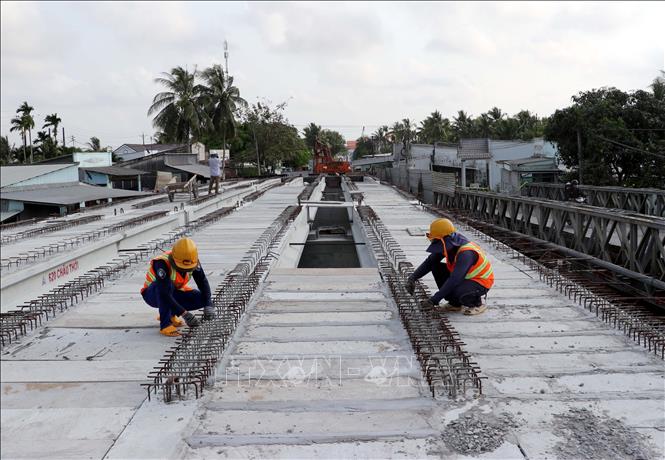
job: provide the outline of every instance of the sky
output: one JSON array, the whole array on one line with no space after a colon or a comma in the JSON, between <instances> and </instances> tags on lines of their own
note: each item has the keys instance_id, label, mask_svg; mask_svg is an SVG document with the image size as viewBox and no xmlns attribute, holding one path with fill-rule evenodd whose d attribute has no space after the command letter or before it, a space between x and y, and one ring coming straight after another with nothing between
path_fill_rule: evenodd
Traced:
<instances>
[{"instance_id":1,"label":"sky","mask_svg":"<svg viewBox=\"0 0 665 460\"><path fill-rule=\"evenodd\" d=\"M418 122L436 109L451 119L459 109L476 116L495 106L512 115L524 108L544 117L570 104L573 94L607 85L625 90L646 89L665 65L665 2L496 2L186 2L17 2L1 1L0 134L9 136L10 143L21 144L20 136L9 132L10 121L23 100L33 106L36 128L41 128L45 115L59 113L68 142L83 148L93 135L105 146L147 142L155 131L147 111L155 94L162 90L153 79L177 66L199 70L223 61L223 42L229 41L228 69L243 97L251 103L266 99L275 103L287 102L286 117L300 130L311 121L340 132L349 140L374 132L378 126L408 118Z\"/></svg>"}]
</instances>

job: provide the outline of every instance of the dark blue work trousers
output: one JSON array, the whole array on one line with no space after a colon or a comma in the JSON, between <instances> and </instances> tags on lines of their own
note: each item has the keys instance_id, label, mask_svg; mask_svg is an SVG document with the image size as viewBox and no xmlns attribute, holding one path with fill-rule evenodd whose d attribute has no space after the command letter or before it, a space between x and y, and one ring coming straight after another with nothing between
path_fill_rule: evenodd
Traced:
<instances>
[{"instance_id":1,"label":"dark blue work trousers","mask_svg":"<svg viewBox=\"0 0 665 460\"><path fill-rule=\"evenodd\" d=\"M447 302L456 307L462 306L469 307L481 306L482 301L481 297L487 294L488 289L473 281L464 279L459 285L453 287L451 293L444 297ZM431 270L439 290L450 277L450 273L445 263L431 263Z\"/></svg>"},{"instance_id":2,"label":"dark blue work trousers","mask_svg":"<svg viewBox=\"0 0 665 460\"><path fill-rule=\"evenodd\" d=\"M172 298L183 308L188 311L197 310L202 308L208 303L206 299L199 290L195 289L188 291L183 291L176 289L169 283L171 287L171 293L166 287L160 287L160 283L153 281L143 293L142 295L146 303L152 307L159 309L160 321L160 329L163 329L171 325L171 316L181 316L184 312L178 306L174 305L170 298Z\"/></svg>"}]
</instances>

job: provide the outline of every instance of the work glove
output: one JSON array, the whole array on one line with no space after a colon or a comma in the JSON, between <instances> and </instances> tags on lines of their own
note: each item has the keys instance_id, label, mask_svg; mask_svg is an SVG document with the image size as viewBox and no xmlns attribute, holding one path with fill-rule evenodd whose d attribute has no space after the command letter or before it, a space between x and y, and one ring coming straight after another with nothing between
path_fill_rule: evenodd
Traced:
<instances>
[{"instance_id":1,"label":"work glove","mask_svg":"<svg viewBox=\"0 0 665 460\"><path fill-rule=\"evenodd\" d=\"M429 299L428 299L420 302L420 305L423 310L429 310L434 308L434 306L433 302Z\"/></svg>"},{"instance_id":2,"label":"work glove","mask_svg":"<svg viewBox=\"0 0 665 460\"><path fill-rule=\"evenodd\" d=\"M209 305L204 307L203 320L207 321L215 319L216 316L214 307L211 305Z\"/></svg>"},{"instance_id":3,"label":"work glove","mask_svg":"<svg viewBox=\"0 0 665 460\"><path fill-rule=\"evenodd\" d=\"M185 321L188 327L192 328L197 327L201 324L200 323L198 319L190 312L186 312L186 313L182 315L182 317Z\"/></svg>"},{"instance_id":4,"label":"work glove","mask_svg":"<svg viewBox=\"0 0 665 460\"><path fill-rule=\"evenodd\" d=\"M409 294L413 295L415 291L416 283L415 285L415 280L411 277L409 277L407 281L406 289Z\"/></svg>"}]
</instances>

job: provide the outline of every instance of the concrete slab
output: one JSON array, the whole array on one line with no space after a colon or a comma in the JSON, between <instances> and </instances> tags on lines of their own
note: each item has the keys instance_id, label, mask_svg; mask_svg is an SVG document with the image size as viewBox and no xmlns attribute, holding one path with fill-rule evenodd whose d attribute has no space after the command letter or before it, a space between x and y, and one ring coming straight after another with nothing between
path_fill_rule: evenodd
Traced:
<instances>
[{"instance_id":1,"label":"concrete slab","mask_svg":"<svg viewBox=\"0 0 665 460\"><path fill-rule=\"evenodd\" d=\"M262 403L288 403L309 401L314 402L323 402L329 406L350 407L346 404L356 404L373 400L381 402L384 407L390 407L390 401L405 400L427 396L419 380L409 378L401 379L400 385L390 385L387 380L380 383L371 380L352 378L335 381L310 380L299 382L264 380L259 378L236 381L216 381L215 388L211 390L207 405L218 403L233 404L250 402L252 408L261 409L255 405Z\"/></svg>"},{"instance_id":2,"label":"concrete slab","mask_svg":"<svg viewBox=\"0 0 665 460\"><path fill-rule=\"evenodd\" d=\"M148 373L155 365L155 360L143 360L71 361L62 360L56 361L7 361L3 360L0 364L3 383L18 382L30 383L37 382L51 383L68 382L144 382Z\"/></svg>"},{"instance_id":3,"label":"concrete slab","mask_svg":"<svg viewBox=\"0 0 665 460\"><path fill-rule=\"evenodd\" d=\"M303 341L299 342L293 341L285 343L281 343L272 341L268 342L243 342L238 345L234 352L239 355L262 356L272 356L283 355L292 356L297 355L301 356L316 355L377 355L397 352L406 348L404 342L393 342L385 340L377 341L356 340L352 341L340 340L330 340L325 342L315 341Z\"/></svg>"},{"instance_id":4,"label":"concrete slab","mask_svg":"<svg viewBox=\"0 0 665 460\"><path fill-rule=\"evenodd\" d=\"M274 443L279 440L289 440L295 443L306 441L314 441L325 442L326 439L344 441L366 439L370 436L375 439L406 439L416 437L423 437L435 434L423 415L417 412L409 411L349 412L335 413L334 417L328 412L298 412L246 411L229 410L219 411L208 410L188 442L192 446L221 445L240 445Z\"/></svg>"},{"instance_id":5,"label":"concrete slab","mask_svg":"<svg viewBox=\"0 0 665 460\"><path fill-rule=\"evenodd\" d=\"M277 342L306 340L310 341L332 339L346 339L350 340L359 339L377 340L386 339L401 339L404 333L403 330L397 330L385 325L376 325L369 324L358 326L263 326L250 326L247 330L247 336L244 341L270 341Z\"/></svg>"},{"instance_id":6,"label":"concrete slab","mask_svg":"<svg viewBox=\"0 0 665 460\"><path fill-rule=\"evenodd\" d=\"M250 356L230 355L227 363L222 370L218 372L218 380L233 382L238 382L255 379L262 380L274 379L301 382L307 382L323 379L329 384L338 383L345 379L367 378L371 380L379 380L383 383L399 385L411 383L401 377L421 378L420 364L412 353L407 352L383 356L371 355L360 357L348 357L334 354L308 358L295 353L291 356L277 356L270 358L259 358Z\"/></svg>"},{"instance_id":7,"label":"concrete slab","mask_svg":"<svg viewBox=\"0 0 665 460\"><path fill-rule=\"evenodd\" d=\"M41 335L26 341L21 348L16 349L7 355L3 355L3 360L10 360L20 356L20 360L67 360L78 361L82 360L93 361L133 359L158 361L164 352L164 341L156 340L160 336L157 327L153 324L154 328L146 329L137 328L131 329L102 329L46 328Z\"/></svg>"},{"instance_id":8,"label":"concrete slab","mask_svg":"<svg viewBox=\"0 0 665 460\"><path fill-rule=\"evenodd\" d=\"M91 383L87 382L37 383L1 383L0 392L2 396L2 409L29 409L33 408L44 409L69 408L114 408L119 407L138 408L146 397L146 391L135 382L113 382Z\"/></svg>"},{"instance_id":9,"label":"concrete slab","mask_svg":"<svg viewBox=\"0 0 665 460\"><path fill-rule=\"evenodd\" d=\"M317 302L307 301L258 301L253 310L258 313L287 313L336 312L358 312L381 311L394 311L388 307L385 301L354 301L334 302L334 303L322 301Z\"/></svg>"},{"instance_id":10,"label":"concrete slab","mask_svg":"<svg viewBox=\"0 0 665 460\"><path fill-rule=\"evenodd\" d=\"M347 325L387 322L393 320L395 316L392 311L366 311L364 312L326 312L322 313L318 312L304 313L261 313L249 315L249 324L257 326L278 325L330 325L334 324Z\"/></svg>"}]
</instances>

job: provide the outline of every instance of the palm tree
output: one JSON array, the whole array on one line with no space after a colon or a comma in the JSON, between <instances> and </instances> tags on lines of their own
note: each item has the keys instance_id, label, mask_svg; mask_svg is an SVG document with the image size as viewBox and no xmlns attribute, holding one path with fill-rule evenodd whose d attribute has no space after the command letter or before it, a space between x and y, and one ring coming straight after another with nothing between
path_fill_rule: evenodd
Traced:
<instances>
[{"instance_id":1,"label":"palm tree","mask_svg":"<svg viewBox=\"0 0 665 460\"><path fill-rule=\"evenodd\" d=\"M153 125L160 129L170 137L180 142L187 143L191 152L191 135L198 136L207 125L208 119L202 99L203 86L195 84L197 70L191 73L179 66L172 69L170 73L164 73L153 81L164 86L168 90L156 94L148 111L148 116L156 114L153 119Z\"/></svg>"},{"instance_id":2,"label":"palm tree","mask_svg":"<svg viewBox=\"0 0 665 460\"><path fill-rule=\"evenodd\" d=\"M464 110L459 110L457 116L453 118L453 129L458 139L464 137L468 137L473 135L473 119L468 116Z\"/></svg>"},{"instance_id":3,"label":"palm tree","mask_svg":"<svg viewBox=\"0 0 665 460\"><path fill-rule=\"evenodd\" d=\"M505 114L502 111L502 110L496 107L494 107L488 111L487 114L491 117L494 122L497 122L503 118Z\"/></svg>"},{"instance_id":4,"label":"palm tree","mask_svg":"<svg viewBox=\"0 0 665 460\"><path fill-rule=\"evenodd\" d=\"M443 141L447 140L450 127L450 123L448 119L442 117L441 113L438 110L431 113L426 119L421 122L421 126L418 130L419 140L424 143L434 144L438 141Z\"/></svg>"},{"instance_id":5,"label":"palm tree","mask_svg":"<svg viewBox=\"0 0 665 460\"><path fill-rule=\"evenodd\" d=\"M45 123L42 129L49 128L49 136L52 132L55 145L57 146L57 141L58 127L62 120L59 118L57 113L45 116ZM51 132L51 128L53 128L52 130Z\"/></svg>"},{"instance_id":6,"label":"palm tree","mask_svg":"<svg viewBox=\"0 0 665 460\"><path fill-rule=\"evenodd\" d=\"M7 136L2 136L0 139L0 164L4 165L11 164L14 159L14 149L10 146L9 141Z\"/></svg>"},{"instance_id":7,"label":"palm tree","mask_svg":"<svg viewBox=\"0 0 665 460\"><path fill-rule=\"evenodd\" d=\"M475 121L478 130L481 135L485 138L492 138L495 131L494 123L494 119L489 114L485 113L480 115Z\"/></svg>"},{"instance_id":8,"label":"palm tree","mask_svg":"<svg viewBox=\"0 0 665 460\"><path fill-rule=\"evenodd\" d=\"M247 106L247 102L240 96L238 88L233 85L233 77L225 74L220 64L216 64L211 67L204 70L201 75L205 84L202 88L202 95L208 108L208 116L214 130L222 130L223 144L223 148L226 149L226 141L227 133L232 139L236 134L236 121L235 116L238 110Z\"/></svg>"},{"instance_id":9,"label":"palm tree","mask_svg":"<svg viewBox=\"0 0 665 460\"><path fill-rule=\"evenodd\" d=\"M665 101L665 71L660 71L661 75L655 78L650 87L656 100L661 101Z\"/></svg>"},{"instance_id":10,"label":"palm tree","mask_svg":"<svg viewBox=\"0 0 665 460\"><path fill-rule=\"evenodd\" d=\"M26 134L25 130L24 121L22 117L15 117L10 120L11 125L10 132L20 131L23 142L23 163L27 163L26 146Z\"/></svg>"},{"instance_id":11,"label":"palm tree","mask_svg":"<svg viewBox=\"0 0 665 460\"><path fill-rule=\"evenodd\" d=\"M315 141L319 138L322 131L322 127L310 121L310 124L303 129L303 134L305 139L305 143L308 148L312 150L314 149Z\"/></svg>"},{"instance_id":12,"label":"palm tree","mask_svg":"<svg viewBox=\"0 0 665 460\"><path fill-rule=\"evenodd\" d=\"M383 153L386 149L388 142L388 137L389 129L387 125L380 126L372 135L371 138L374 143L374 148L377 153Z\"/></svg>"},{"instance_id":13,"label":"palm tree","mask_svg":"<svg viewBox=\"0 0 665 460\"><path fill-rule=\"evenodd\" d=\"M93 136L93 137L90 138L90 142L89 142L85 144L89 146L91 152L100 152L101 150L101 146L99 138Z\"/></svg>"},{"instance_id":14,"label":"palm tree","mask_svg":"<svg viewBox=\"0 0 665 460\"><path fill-rule=\"evenodd\" d=\"M24 101L24 103L16 110L16 114L21 113L22 124L24 125L24 130L27 130L29 138L30 146L30 162L33 163L33 149L31 135L31 131L34 127L34 119L30 113L35 109L26 102L28 101Z\"/></svg>"}]
</instances>

